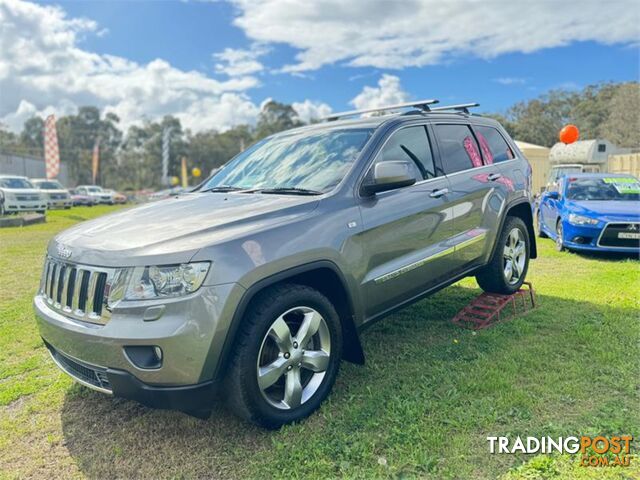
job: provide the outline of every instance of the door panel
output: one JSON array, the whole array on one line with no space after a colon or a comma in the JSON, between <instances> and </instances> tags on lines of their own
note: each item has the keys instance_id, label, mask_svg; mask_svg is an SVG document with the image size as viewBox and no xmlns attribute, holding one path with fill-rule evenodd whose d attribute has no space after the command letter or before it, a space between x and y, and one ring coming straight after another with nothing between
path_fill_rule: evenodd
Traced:
<instances>
[{"instance_id":1,"label":"door panel","mask_svg":"<svg viewBox=\"0 0 640 480\"><path fill-rule=\"evenodd\" d=\"M371 317L421 293L447 272L453 251L450 241L453 225L448 193L436 198L431 197L432 192L449 188L449 181L444 177L438 177L413 186L377 195L361 202L363 229L360 238L367 262L362 286L365 293L367 317Z\"/></svg>"}]
</instances>

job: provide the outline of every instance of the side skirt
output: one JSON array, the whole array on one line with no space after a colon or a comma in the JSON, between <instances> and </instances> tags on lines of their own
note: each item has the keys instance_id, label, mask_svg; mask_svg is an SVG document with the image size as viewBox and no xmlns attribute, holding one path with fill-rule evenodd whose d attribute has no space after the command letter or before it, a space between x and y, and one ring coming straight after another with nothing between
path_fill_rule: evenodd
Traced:
<instances>
[{"instance_id":1,"label":"side skirt","mask_svg":"<svg viewBox=\"0 0 640 480\"><path fill-rule=\"evenodd\" d=\"M473 274L482 267L477 265L466 269L453 277L431 287L419 294L401 303L371 317L358 327L358 331L361 333L379 321L396 312L433 294L451 285L464 278Z\"/></svg>"}]
</instances>

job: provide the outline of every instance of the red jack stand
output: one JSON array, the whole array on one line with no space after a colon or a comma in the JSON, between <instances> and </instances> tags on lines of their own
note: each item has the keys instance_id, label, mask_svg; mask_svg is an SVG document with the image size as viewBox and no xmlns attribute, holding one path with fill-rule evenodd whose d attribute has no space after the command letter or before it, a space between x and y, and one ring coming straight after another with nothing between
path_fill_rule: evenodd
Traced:
<instances>
[{"instance_id":1,"label":"red jack stand","mask_svg":"<svg viewBox=\"0 0 640 480\"><path fill-rule=\"evenodd\" d=\"M524 282L527 288L521 288L515 293L511 295L488 293L484 293L475 298L470 304L459 311L452 321L456 325L474 330L478 330L486 328L517 314L519 309L522 312L535 308L535 293L530 282ZM513 313L503 310L510 304L513 309Z\"/></svg>"}]
</instances>

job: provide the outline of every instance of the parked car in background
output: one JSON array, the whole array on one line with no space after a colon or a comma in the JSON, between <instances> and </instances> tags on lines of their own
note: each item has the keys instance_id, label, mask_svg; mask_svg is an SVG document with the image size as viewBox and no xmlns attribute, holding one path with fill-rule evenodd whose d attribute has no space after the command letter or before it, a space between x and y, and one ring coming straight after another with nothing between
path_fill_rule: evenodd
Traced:
<instances>
[{"instance_id":1,"label":"parked car in background","mask_svg":"<svg viewBox=\"0 0 640 480\"><path fill-rule=\"evenodd\" d=\"M539 236L555 239L557 249L640 253L640 180L632 175L600 173L568 174L560 178L555 188L541 194L537 217Z\"/></svg>"},{"instance_id":2,"label":"parked car in background","mask_svg":"<svg viewBox=\"0 0 640 480\"><path fill-rule=\"evenodd\" d=\"M123 204L127 202L127 197L121 193L111 189L103 189L103 191L111 196L112 204Z\"/></svg>"},{"instance_id":3,"label":"parked car in background","mask_svg":"<svg viewBox=\"0 0 640 480\"><path fill-rule=\"evenodd\" d=\"M34 186L27 177L11 175L0 175L0 215L12 213L35 211L39 213L45 213L47 206L47 199L46 195Z\"/></svg>"},{"instance_id":4,"label":"parked car in background","mask_svg":"<svg viewBox=\"0 0 640 480\"><path fill-rule=\"evenodd\" d=\"M70 209L73 204L69 190L62 186L59 181L55 180L39 179L31 179L31 183L40 190L47 196L48 206L49 209L58 207L61 208Z\"/></svg>"},{"instance_id":5,"label":"parked car in background","mask_svg":"<svg viewBox=\"0 0 640 480\"><path fill-rule=\"evenodd\" d=\"M77 194L90 196L94 204L113 204L113 202L111 194L105 192L100 186L92 185L81 185L75 188Z\"/></svg>"},{"instance_id":6,"label":"parked car in background","mask_svg":"<svg viewBox=\"0 0 640 480\"><path fill-rule=\"evenodd\" d=\"M537 257L531 202L531 167L499 122L468 113L467 106L444 107L444 111L426 111L425 106L434 101L392 106L421 108L404 114L320 123L276 134L241 152L198 190L79 224L53 238L48 245L40 288L33 301L40 332L55 363L79 382L104 393L134 399L151 406L178 409L203 416L212 409L216 391L222 392L237 414L269 429L302 419L317 409L332 389L341 361L364 362L358 331L377 320L467 276L475 276L483 290L510 295L520 289L527 274L529 259ZM398 373L413 381L399 364Z\"/></svg>"},{"instance_id":7,"label":"parked car in background","mask_svg":"<svg viewBox=\"0 0 640 480\"><path fill-rule=\"evenodd\" d=\"M73 205L76 206L93 206L95 203L95 199L87 194L78 192L77 189L70 189L70 193Z\"/></svg>"}]
</instances>

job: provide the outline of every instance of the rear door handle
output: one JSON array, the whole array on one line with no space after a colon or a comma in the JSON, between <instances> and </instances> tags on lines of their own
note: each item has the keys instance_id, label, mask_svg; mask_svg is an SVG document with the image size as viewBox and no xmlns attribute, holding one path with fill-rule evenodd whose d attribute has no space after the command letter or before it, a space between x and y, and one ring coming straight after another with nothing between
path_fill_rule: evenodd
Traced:
<instances>
[{"instance_id":1,"label":"rear door handle","mask_svg":"<svg viewBox=\"0 0 640 480\"><path fill-rule=\"evenodd\" d=\"M493 173L488 175L488 180L491 181L495 181L501 178L502 176L502 174L498 173Z\"/></svg>"},{"instance_id":2,"label":"rear door handle","mask_svg":"<svg viewBox=\"0 0 640 480\"><path fill-rule=\"evenodd\" d=\"M434 198L438 198L449 193L449 189L447 188L443 188L441 189L434 190L430 193L430 197Z\"/></svg>"}]
</instances>

